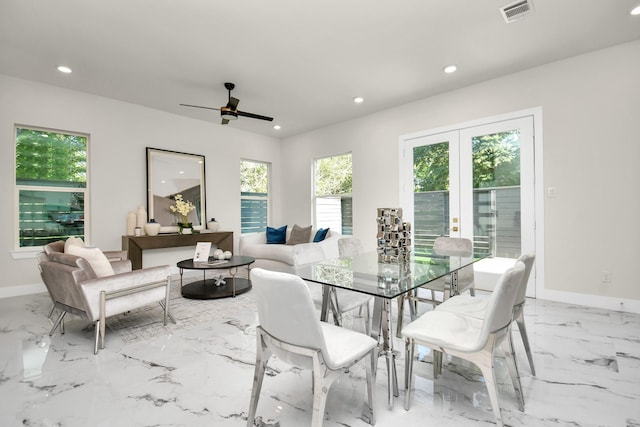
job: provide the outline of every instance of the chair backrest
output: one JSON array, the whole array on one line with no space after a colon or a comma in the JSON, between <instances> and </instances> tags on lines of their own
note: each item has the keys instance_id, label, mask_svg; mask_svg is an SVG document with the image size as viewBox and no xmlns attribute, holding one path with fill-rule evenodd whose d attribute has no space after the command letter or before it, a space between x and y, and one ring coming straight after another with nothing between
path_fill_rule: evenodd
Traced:
<instances>
[{"instance_id":1,"label":"chair backrest","mask_svg":"<svg viewBox=\"0 0 640 427\"><path fill-rule=\"evenodd\" d=\"M441 236L435 239L433 248L434 252L441 254L466 256L471 255L473 251L472 241L470 239Z\"/></svg>"},{"instance_id":2,"label":"chair backrest","mask_svg":"<svg viewBox=\"0 0 640 427\"><path fill-rule=\"evenodd\" d=\"M60 240L48 244L43 247L43 249L44 253L48 255L54 252L64 253L65 240Z\"/></svg>"},{"instance_id":3,"label":"chair backrest","mask_svg":"<svg viewBox=\"0 0 640 427\"><path fill-rule=\"evenodd\" d=\"M514 305L518 305L524 303L526 296L526 291L529 278L535 259L535 254L522 254L517 260L523 262L525 266L525 270L518 290L514 301Z\"/></svg>"},{"instance_id":4,"label":"chair backrest","mask_svg":"<svg viewBox=\"0 0 640 427\"><path fill-rule=\"evenodd\" d=\"M525 264L518 260L514 266L501 275L495 288L489 300L483 326L483 336L488 336L490 333L495 332L511 324L514 301L518 290L525 270Z\"/></svg>"},{"instance_id":5,"label":"chair backrest","mask_svg":"<svg viewBox=\"0 0 640 427\"><path fill-rule=\"evenodd\" d=\"M319 317L316 313L315 306L305 282L299 277L292 274L255 268L251 270L252 283L257 295L257 306L260 326L270 335L280 341L297 346L319 350L326 356L327 352L325 340L321 327ZM298 366L310 368L310 360L306 357L297 357L291 354L280 352L276 349L271 349L277 357Z\"/></svg>"},{"instance_id":6,"label":"chair backrest","mask_svg":"<svg viewBox=\"0 0 640 427\"><path fill-rule=\"evenodd\" d=\"M339 238L338 242L339 256L342 257L351 257L359 254L363 252L363 247L360 239L351 237Z\"/></svg>"},{"instance_id":7,"label":"chair backrest","mask_svg":"<svg viewBox=\"0 0 640 427\"><path fill-rule=\"evenodd\" d=\"M83 258L55 251L53 251L48 254L44 253L38 254L38 261L42 279L55 305L64 310L82 317L88 317L88 307L80 289L79 283L87 280L97 278L88 262Z\"/></svg>"}]
</instances>

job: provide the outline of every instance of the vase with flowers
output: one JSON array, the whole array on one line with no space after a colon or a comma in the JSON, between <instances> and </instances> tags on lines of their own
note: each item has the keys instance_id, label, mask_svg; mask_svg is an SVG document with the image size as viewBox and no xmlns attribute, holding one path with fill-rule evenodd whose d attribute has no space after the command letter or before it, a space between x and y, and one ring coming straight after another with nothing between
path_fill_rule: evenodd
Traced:
<instances>
[{"instance_id":1,"label":"vase with flowers","mask_svg":"<svg viewBox=\"0 0 640 427\"><path fill-rule=\"evenodd\" d=\"M193 230L192 223L189 222L188 217L189 212L195 209L195 207L192 202L183 199L183 197L180 193L175 196L175 205L171 205L170 208L171 211L179 215L179 219L178 223L179 229L180 234L192 234Z\"/></svg>"}]
</instances>

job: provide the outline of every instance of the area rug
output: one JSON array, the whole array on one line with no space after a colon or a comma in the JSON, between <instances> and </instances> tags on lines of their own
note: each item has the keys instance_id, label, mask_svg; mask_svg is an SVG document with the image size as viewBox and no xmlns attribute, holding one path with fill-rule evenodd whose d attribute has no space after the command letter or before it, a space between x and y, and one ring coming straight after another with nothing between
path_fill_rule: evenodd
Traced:
<instances>
[{"instance_id":1,"label":"area rug","mask_svg":"<svg viewBox=\"0 0 640 427\"><path fill-rule=\"evenodd\" d=\"M124 343L130 343L152 339L162 335L169 334L177 330L184 330L208 323L215 322L223 322L231 318L235 318L239 313L256 312L256 305L253 292L250 290L233 298L228 298L205 300L189 299L181 297L179 276L175 275L172 279L170 297L170 311L176 321L175 325L170 320L165 327L163 321L163 309L157 304L151 305L109 318L106 325L109 334L117 334ZM202 279L201 275L184 275L183 284ZM241 273L236 277L242 277Z\"/></svg>"}]
</instances>

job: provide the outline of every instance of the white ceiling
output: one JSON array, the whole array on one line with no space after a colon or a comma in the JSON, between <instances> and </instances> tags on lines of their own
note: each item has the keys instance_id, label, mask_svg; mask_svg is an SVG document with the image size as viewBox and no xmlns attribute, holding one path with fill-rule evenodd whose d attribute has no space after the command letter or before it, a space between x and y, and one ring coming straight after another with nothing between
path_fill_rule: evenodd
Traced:
<instances>
[{"instance_id":1,"label":"white ceiling","mask_svg":"<svg viewBox=\"0 0 640 427\"><path fill-rule=\"evenodd\" d=\"M233 95L240 99L239 110L275 117L274 123L242 117L227 126L282 138L550 62L640 38L640 17L628 13L640 0L532 0L536 12L507 25L498 10L513 0L318 0L314 1L272 0L0 0L0 73L100 95L202 120L220 123L219 112L181 107L180 103L217 107L226 104L227 95L223 82L237 83ZM454 62L459 68L455 74L445 75L441 69ZM62 64L72 67L73 73L65 76L55 69ZM354 105L353 97L362 96L366 102ZM271 127L276 123L283 127L279 132Z\"/></svg>"}]
</instances>

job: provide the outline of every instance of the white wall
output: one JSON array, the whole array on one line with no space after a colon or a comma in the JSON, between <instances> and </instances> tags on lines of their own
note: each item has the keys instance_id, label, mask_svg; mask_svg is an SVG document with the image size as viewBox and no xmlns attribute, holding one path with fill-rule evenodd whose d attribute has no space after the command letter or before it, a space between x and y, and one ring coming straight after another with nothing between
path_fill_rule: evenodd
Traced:
<instances>
[{"instance_id":1,"label":"white wall","mask_svg":"<svg viewBox=\"0 0 640 427\"><path fill-rule=\"evenodd\" d=\"M0 193L4 195L4 201L0 207L0 269L3 273L0 282L0 296L25 293L37 290L44 291L34 259L14 259L11 252L14 248L14 128L15 124L36 126L90 134L90 174L91 244L106 249L120 249L121 236L126 233L126 217L129 210L134 210L141 205L146 206L146 159L145 146L206 155L206 167L207 217L216 217L222 231L234 231L235 247L240 233L240 198L239 163L241 158L261 160L273 163L272 186L274 198L273 219L280 223L280 177L280 141L276 139L237 130L230 126L220 127L216 119L209 123L88 94L0 75ZM152 251L145 255L144 265L174 264L179 260L192 257L192 248L185 249Z\"/></svg>"},{"instance_id":2,"label":"white wall","mask_svg":"<svg viewBox=\"0 0 640 427\"><path fill-rule=\"evenodd\" d=\"M283 162L283 181L287 183L282 206L289 223L307 224L312 216L310 164L314 158L353 151L354 236L359 237L368 249L375 249L375 208L397 206L399 202L398 185L398 136L541 106L543 113L543 187L556 186L557 198L545 198L544 287L537 297L615 309L640 312L640 280L635 267L640 257L640 168L638 164L640 157L640 82L640 40L507 76L283 140L282 152L295 161ZM606 286L601 283L602 269L611 271L612 282Z\"/></svg>"}]
</instances>

